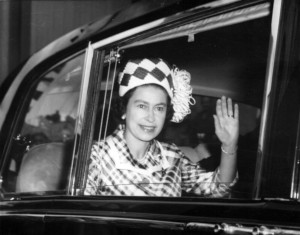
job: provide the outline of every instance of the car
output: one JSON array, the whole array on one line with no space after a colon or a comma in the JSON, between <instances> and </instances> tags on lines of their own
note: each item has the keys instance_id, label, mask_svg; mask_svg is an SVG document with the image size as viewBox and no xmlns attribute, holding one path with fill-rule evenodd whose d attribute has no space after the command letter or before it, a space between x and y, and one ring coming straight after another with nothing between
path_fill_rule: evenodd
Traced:
<instances>
[{"instance_id":1,"label":"car","mask_svg":"<svg viewBox=\"0 0 300 235\"><path fill-rule=\"evenodd\" d=\"M4 81L0 89L0 234L215 234L251 234L255 235L300 234L300 56L300 2L295 0L229 0L203 1L177 0L173 1L138 1L128 8L81 27L54 41L33 55ZM99 141L112 133L120 121L116 111L118 107L118 75L128 59L159 57L178 67L190 71L195 105L191 106L192 112L180 124L167 124L159 137L162 141L174 143L193 161L208 171L216 169L219 163L220 144L215 134L213 119L216 100L222 96L231 97L240 107L240 134L238 146L238 182L227 197L206 197L185 193L180 197L106 196L84 194L93 141ZM189 154L191 148L201 155Z\"/></svg>"}]
</instances>

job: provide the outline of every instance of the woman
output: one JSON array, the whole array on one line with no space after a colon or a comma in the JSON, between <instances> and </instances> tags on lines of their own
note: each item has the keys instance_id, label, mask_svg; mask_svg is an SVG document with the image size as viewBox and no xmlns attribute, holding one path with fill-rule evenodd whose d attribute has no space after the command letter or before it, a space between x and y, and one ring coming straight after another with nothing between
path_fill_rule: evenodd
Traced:
<instances>
[{"instance_id":1,"label":"woman","mask_svg":"<svg viewBox=\"0 0 300 235\"><path fill-rule=\"evenodd\" d=\"M170 69L167 63L160 59L143 59L128 62L119 78L119 94L125 107L122 117L126 125L120 125L116 131L105 139L93 145L90 161L89 169L85 192L86 195L116 195L139 196L181 196L183 192L212 197L221 197L227 195L237 179L236 162L237 143L239 134L238 127L238 105L233 106L231 99L222 98L217 101L214 118L216 134L221 142L221 161L219 167L213 172L206 172L197 164L191 162L176 145L160 142L155 139L160 133L167 118L174 122L180 122L190 111L189 105L193 103L192 92L190 84L190 74L184 70Z\"/></svg>"}]
</instances>

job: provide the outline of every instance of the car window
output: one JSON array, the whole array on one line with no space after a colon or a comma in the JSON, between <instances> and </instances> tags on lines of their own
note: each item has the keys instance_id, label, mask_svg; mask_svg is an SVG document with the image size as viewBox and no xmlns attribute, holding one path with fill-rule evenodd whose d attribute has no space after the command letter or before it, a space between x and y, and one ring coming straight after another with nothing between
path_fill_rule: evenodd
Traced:
<instances>
[{"instance_id":1,"label":"car window","mask_svg":"<svg viewBox=\"0 0 300 235\"><path fill-rule=\"evenodd\" d=\"M230 197L239 198L251 198L252 194L259 137L259 130L260 126L269 43L270 23L269 4L262 4L255 7L225 14L208 19L196 21L184 25L180 24L159 33L124 46L120 46L117 57L119 61L109 62L104 70L98 105L99 109L94 132L94 142L103 140L113 133L122 122L119 112L118 93L118 74L124 67L128 60L140 58L162 58L173 65L190 72L192 77L191 84L193 88L193 94L196 104L191 107L192 111L180 124L167 123L158 138L159 141L176 144L189 159L207 171L215 171L220 163L220 143L215 134L213 116L215 112L216 100L222 96L231 97L235 103L239 103L240 111L240 134L238 152L238 170L239 178L238 182L231 192ZM182 196L196 196L186 194Z\"/></svg>"},{"instance_id":2,"label":"car window","mask_svg":"<svg viewBox=\"0 0 300 235\"><path fill-rule=\"evenodd\" d=\"M74 140L74 134L81 84L84 59L84 53L72 58L58 64L36 80L27 92L26 98L22 102L23 107L20 116L16 124L17 128L9 149L7 167L3 176L3 188L5 192L30 193L44 193L48 191L63 191L67 188L73 150Z\"/></svg>"}]
</instances>

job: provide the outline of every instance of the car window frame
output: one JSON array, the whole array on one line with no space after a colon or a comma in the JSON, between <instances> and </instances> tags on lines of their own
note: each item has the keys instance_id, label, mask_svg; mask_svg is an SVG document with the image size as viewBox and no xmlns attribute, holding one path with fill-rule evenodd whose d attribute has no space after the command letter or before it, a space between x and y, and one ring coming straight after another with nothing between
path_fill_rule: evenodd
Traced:
<instances>
[{"instance_id":1,"label":"car window frame","mask_svg":"<svg viewBox=\"0 0 300 235\"><path fill-rule=\"evenodd\" d=\"M199 16L195 17L196 13L192 15L190 11L186 17L186 18L179 14L181 16L175 19L171 16L164 19L159 19L136 27L119 33L112 36L91 44L91 50L89 53L93 54L97 51L104 51L108 52L112 49L117 50L122 49L122 47L125 47L131 43L147 38L152 35L154 35L171 28L175 28L177 26L183 25L190 21L196 21L202 18L202 19L206 17L209 18L210 14L203 14L199 13ZM84 184L83 180L86 178L82 174L74 181L77 181L77 187L72 195L82 195L83 189ZM260 197L259 193L256 191L260 184L261 184L261 180L255 175L255 184L256 186L253 193L253 199L259 199ZM270 59L274 52L275 47L269 47L269 53L267 65L269 72L274 68L269 65L273 60ZM271 1L259 1L259 3L256 2L258 4L262 2L266 3L270 3L270 15L274 10L275 7L277 12L278 5L276 2L281 0L275 0L275 3ZM87 164L90 152L87 152L83 158L81 166L77 166L85 168L85 175L87 171ZM216 15L221 14L224 9L215 9L211 11L211 15ZM91 62L90 67L86 69L96 72L92 70L96 66ZM259 164L257 164L256 175L261 171ZM238 7L242 8L249 5L241 3ZM263 109L266 116L266 102L264 101L264 105ZM261 143L265 137L262 133L259 142ZM270 74L266 79L266 83L270 82ZM272 27L278 27L278 25L274 24L272 19ZM258 153L261 153L261 145L259 145ZM237 8L236 4L233 4L235 9ZM266 99L265 95L263 99ZM255 6L255 2L253 3ZM227 11L231 11L227 9Z\"/></svg>"},{"instance_id":2,"label":"car window frame","mask_svg":"<svg viewBox=\"0 0 300 235\"><path fill-rule=\"evenodd\" d=\"M80 49L72 53L66 53L66 55L62 57L60 56L54 59L54 58L49 59L49 63L43 62L43 66L34 69L28 72L21 81L19 86L15 88L16 90L16 95L6 117L4 124L9 126L9 130L1 131L1 139L6 134L6 139L2 154L0 174L1 178L1 182L0 186L2 185L3 181L2 175L6 168L9 160L10 151L12 144L14 140L14 136L21 131L20 129L23 124L22 120L24 119L27 113L26 111L31 101L32 95L35 91L36 85L39 84L39 79L41 78L54 68L76 57L81 55L87 57L86 50ZM30 196L39 196L34 192L8 192L6 193L1 189L5 199L16 198L14 197L20 198ZM46 194L53 195L57 194L61 195L60 191L45 191ZM83 98L81 94L82 94L84 88L81 83L80 93L80 97L79 104ZM71 175L75 168L73 160L70 167L70 175ZM78 121L76 120L75 128L74 131L76 132L82 127L78 125ZM67 187L63 194L67 195L70 190L69 183ZM76 142L74 142L73 150L76 146ZM83 75L82 77L82 84L83 82ZM70 182L70 176L68 181ZM83 71L84 74L84 68Z\"/></svg>"}]
</instances>

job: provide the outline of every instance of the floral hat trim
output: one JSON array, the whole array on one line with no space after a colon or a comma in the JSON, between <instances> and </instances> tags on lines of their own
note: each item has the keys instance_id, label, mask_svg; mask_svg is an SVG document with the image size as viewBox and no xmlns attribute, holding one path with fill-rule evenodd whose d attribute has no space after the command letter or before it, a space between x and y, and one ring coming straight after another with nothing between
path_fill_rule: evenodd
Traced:
<instances>
[{"instance_id":1,"label":"floral hat trim","mask_svg":"<svg viewBox=\"0 0 300 235\"><path fill-rule=\"evenodd\" d=\"M173 106L174 112L174 114L171 120L173 122L179 123L183 120L185 116L191 113L190 105L194 105L196 103L195 99L192 96L192 88L190 84L191 77L189 72L188 74L188 72L184 70L180 70L176 67L171 70L171 71L173 83L173 87L172 89L173 93L173 97L171 98Z\"/></svg>"}]
</instances>

